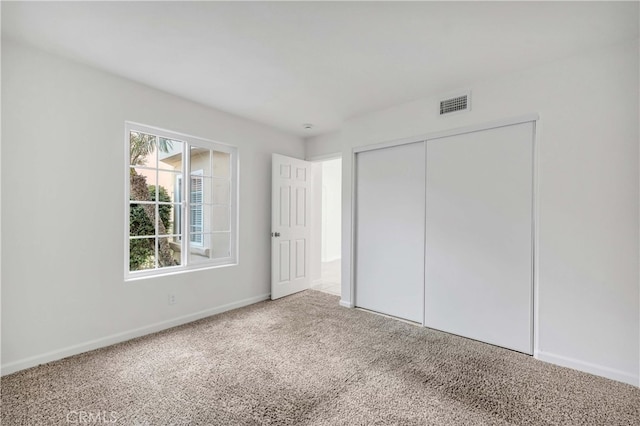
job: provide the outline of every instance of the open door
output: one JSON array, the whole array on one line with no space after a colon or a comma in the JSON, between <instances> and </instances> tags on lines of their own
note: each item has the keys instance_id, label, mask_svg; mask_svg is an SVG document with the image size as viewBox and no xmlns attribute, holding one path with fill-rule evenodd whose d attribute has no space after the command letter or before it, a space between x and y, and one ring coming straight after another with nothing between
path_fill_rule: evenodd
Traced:
<instances>
[{"instance_id":1,"label":"open door","mask_svg":"<svg viewBox=\"0 0 640 426\"><path fill-rule=\"evenodd\" d=\"M310 259L309 255L310 241L311 163L301 160L273 153L272 166L272 225L271 238L272 266L271 299L275 299L310 288Z\"/></svg>"}]
</instances>

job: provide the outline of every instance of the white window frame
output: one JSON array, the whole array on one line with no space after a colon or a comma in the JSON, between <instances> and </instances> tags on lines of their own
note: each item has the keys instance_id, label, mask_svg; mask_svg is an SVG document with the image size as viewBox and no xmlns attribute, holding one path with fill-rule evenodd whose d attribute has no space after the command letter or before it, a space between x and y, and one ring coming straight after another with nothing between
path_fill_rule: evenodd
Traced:
<instances>
[{"instance_id":1,"label":"white window frame","mask_svg":"<svg viewBox=\"0 0 640 426\"><path fill-rule=\"evenodd\" d=\"M145 278L169 275L191 271L207 269L238 264L238 165L239 161L237 148L230 145L172 131L142 124L126 121L125 126L125 175L125 194L124 261L124 275L125 281L130 281ZM168 267L134 271L129 271L130 211L130 190L129 186L130 160L130 135L131 131L154 135L158 137L179 141L183 143L181 176L190 175L190 149L194 146L229 154L230 159L230 237L229 256L192 264L188 264L188 256L190 240L190 189L191 179L182 179L180 191L182 195L181 222L181 265ZM188 201L185 197L189 197Z\"/></svg>"}]
</instances>

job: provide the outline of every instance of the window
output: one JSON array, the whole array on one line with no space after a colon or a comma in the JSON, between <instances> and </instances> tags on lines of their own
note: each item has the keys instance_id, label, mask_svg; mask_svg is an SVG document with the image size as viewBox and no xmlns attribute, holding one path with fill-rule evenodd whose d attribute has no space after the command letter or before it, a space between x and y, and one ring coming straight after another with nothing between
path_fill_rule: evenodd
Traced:
<instances>
[{"instance_id":1,"label":"window","mask_svg":"<svg viewBox=\"0 0 640 426\"><path fill-rule=\"evenodd\" d=\"M237 151L234 147L133 123L126 123L126 144L127 153L126 188L126 278L132 278L234 263L236 262L237 211Z\"/></svg>"}]
</instances>

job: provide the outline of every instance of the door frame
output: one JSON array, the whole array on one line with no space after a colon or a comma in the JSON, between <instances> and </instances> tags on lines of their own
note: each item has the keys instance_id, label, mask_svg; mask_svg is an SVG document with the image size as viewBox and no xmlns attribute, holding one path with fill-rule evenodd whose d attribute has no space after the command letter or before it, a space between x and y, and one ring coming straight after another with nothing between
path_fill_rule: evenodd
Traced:
<instances>
[{"instance_id":1,"label":"door frame","mask_svg":"<svg viewBox=\"0 0 640 426\"><path fill-rule=\"evenodd\" d=\"M349 284L350 301L348 303L341 300L340 305L351 308L355 308L356 288L356 263L357 249L356 245L357 213L357 164L356 157L357 153L421 142L426 143L430 140L487 130L529 122L533 122L533 131L532 198L532 266L532 301L533 305L531 310L532 338L533 356L537 358L539 350L538 346L539 338L538 332L539 310L538 298L539 294L538 247L539 249L538 236L539 209L538 198L539 181L538 176L538 154L539 123L540 117L537 112L523 115L429 133L373 144L353 147L350 154L351 168L351 198L350 203L351 213L350 218L351 222L349 252L350 273ZM425 316L423 311L422 325L425 325Z\"/></svg>"}]
</instances>

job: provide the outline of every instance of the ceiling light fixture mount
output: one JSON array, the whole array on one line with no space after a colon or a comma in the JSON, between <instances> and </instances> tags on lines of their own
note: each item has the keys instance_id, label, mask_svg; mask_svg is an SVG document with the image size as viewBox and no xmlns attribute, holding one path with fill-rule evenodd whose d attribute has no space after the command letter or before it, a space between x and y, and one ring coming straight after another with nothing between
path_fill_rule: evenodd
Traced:
<instances>
[{"instance_id":1,"label":"ceiling light fixture mount","mask_svg":"<svg viewBox=\"0 0 640 426\"><path fill-rule=\"evenodd\" d=\"M301 126L306 130L310 130L314 128L313 124L309 123L305 123Z\"/></svg>"}]
</instances>

